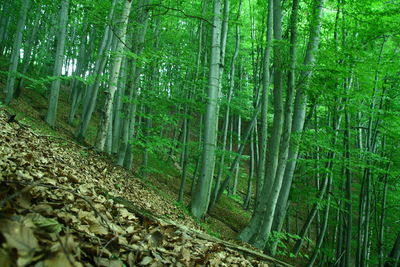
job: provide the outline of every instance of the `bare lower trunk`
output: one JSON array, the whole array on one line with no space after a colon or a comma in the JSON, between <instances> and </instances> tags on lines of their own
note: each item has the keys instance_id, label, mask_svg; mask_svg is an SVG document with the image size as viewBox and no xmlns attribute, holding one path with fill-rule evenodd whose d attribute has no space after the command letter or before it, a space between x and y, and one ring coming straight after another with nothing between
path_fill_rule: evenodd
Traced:
<instances>
[{"instance_id":1,"label":"bare lower trunk","mask_svg":"<svg viewBox=\"0 0 400 267\"><path fill-rule=\"evenodd\" d=\"M53 76L57 77L61 76L64 57L65 44L67 33L66 28L67 26L68 16L69 0L62 0L61 3L59 26L59 31L57 41L57 45L53 72ZM51 87L48 109L45 121L51 126L54 127L55 125L57 110L59 93L61 81L60 79L57 79L52 82Z\"/></svg>"},{"instance_id":2,"label":"bare lower trunk","mask_svg":"<svg viewBox=\"0 0 400 267\"><path fill-rule=\"evenodd\" d=\"M209 77L208 96L204 126L204 138L201 173L197 184L196 189L191 201L190 208L192 215L199 219L203 218L208 209L210 199L211 183L213 177L215 160L216 129L218 117L218 103L220 70L221 36L221 0L214 0L214 13L212 37Z\"/></svg>"},{"instance_id":3,"label":"bare lower trunk","mask_svg":"<svg viewBox=\"0 0 400 267\"><path fill-rule=\"evenodd\" d=\"M10 64L8 72L6 85L4 89L4 93L6 94L5 103L8 104L11 102L14 96L14 89L16 78L19 60L21 46L22 44L23 32L25 25L26 17L30 2L29 0L24 0L21 7L20 11L16 30L14 40Z\"/></svg>"},{"instance_id":4,"label":"bare lower trunk","mask_svg":"<svg viewBox=\"0 0 400 267\"><path fill-rule=\"evenodd\" d=\"M87 130L96 105L98 94L99 86L100 88L101 79L108 57L107 53L111 45L112 37L111 29L108 24L105 29L98 53L98 58L96 61L94 69L94 74L95 78L93 82L89 87L84 101L82 115L80 119L80 122L75 133L75 136L78 141L84 141ZM111 21L113 19L115 7L117 1L113 0L111 8L108 15L108 19Z\"/></svg>"},{"instance_id":5,"label":"bare lower trunk","mask_svg":"<svg viewBox=\"0 0 400 267\"><path fill-rule=\"evenodd\" d=\"M121 25L118 34L118 39L116 47L116 55L113 62L111 71L109 84L108 88L105 92L106 95L104 107L102 111L97 133L96 142L96 150L101 151L105 150L104 149L109 126L110 128L110 123L112 123L112 110L114 98L115 93L117 89L118 81L122 60L122 55L124 48L126 37L126 32L128 21L129 16L131 8L132 2L131 0L126 0L124 6L121 17Z\"/></svg>"}]
</instances>

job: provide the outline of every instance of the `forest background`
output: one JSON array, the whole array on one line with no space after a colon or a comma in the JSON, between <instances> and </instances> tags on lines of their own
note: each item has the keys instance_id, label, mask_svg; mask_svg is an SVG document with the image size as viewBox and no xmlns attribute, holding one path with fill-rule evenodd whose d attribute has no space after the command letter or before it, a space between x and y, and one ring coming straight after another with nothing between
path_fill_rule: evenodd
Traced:
<instances>
[{"instance_id":1,"label":"forest background","mask_svg":"<svg viewBox=\"0 0 400 267\"><path fill-rule=\"evenodd\" d=\"M306 257L309 266L398 266L400 255L399 121L400 5L397 1L369 0L360 1L346 0L234 0L192 1L115 0L111 1L67 0L53 1L41 0L1 1L0 44L4 103L8 105L31 90L47 98L45 122L53 128L57 126L60 97L68 99L68 122L74 129L73 136L80 143L93 145L97 151L111 155L116 164L135 171L142 180L158 170L150 162L156 158L175 164L180 171L180 186L176 201L184 204L195 218L202 220L227 196L240 203L251 215L236 237L272 255L283 254L293 257ZM310 254L301 251L305 242L312 246Z\"/></svg>"}]
</instances>

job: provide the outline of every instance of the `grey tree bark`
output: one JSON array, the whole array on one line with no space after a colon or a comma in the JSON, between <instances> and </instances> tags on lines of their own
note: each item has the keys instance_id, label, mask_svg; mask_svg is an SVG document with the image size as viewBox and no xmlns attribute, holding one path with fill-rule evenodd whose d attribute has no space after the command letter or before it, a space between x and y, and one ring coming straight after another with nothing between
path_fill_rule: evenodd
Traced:
<instances>
[{"instance_id":1,"label":"grey tree bark","mask_svg":"<svg viewBox=\"0 0 400 267\"><path fill-rule=\"evenodd\" d=\"M124 107L126 120L125 118L122 128L122 138L119 145L117 165L123 166L128 169L131 169L132 165L131 144L129 144L129 138L133 137L135 133L136 122L137 98L138 94L137 90L140 81L139 79L142 69L137 64L136 59L130 59L130 66L131 79L128 85L126 94L128 99L127 107L125 109ZM144 42L148 27L148 20L149 18L147 9L142 7L148 4L148 0L142 0L137 4L140 11L136 20L138 25L134 35L132 38L133 46L132 51L139 56L143 50Z\"/></svg>"},{"instance_id":2,"label":"grey tree bark","mask_svg":"<svg viewBox=\"0 0 400 267\"><path fill-rule=\"evenodd\" d=\"M12 1L3 1L1 8L0 27L0 53L3 53L5 43L7 36L7 32L9 27L9 23L11 19L11 17L7 15L8 13L9 15Z\"/></svg>"},{"instance_id":3,"label":"grey tree bark","mask_svg":"<svg viewBox=\"0 0 400 267\"><path fill-rule=\"evenodd\" d=\"M259 202L263 217L260 219L255 231L250 239L250 242L260 249L264 249L271 230L276 203L279 195L279 191L283 180L276 176L276 175L279 170L279 163L281 151L281 146L285 141L282 137L284 126L283 97L282 75L283 73L283 57L281 39L282 41L282 12L281 1L277 0L274 0L273 9L274 24L273 27L274 31L273 36L276 43L273 48L274 56L273 60L274 68L273 82L274 86L273 94L274 100L274 114L271 138L268 145L267 166L266 174L261 195L267 196L264 201Z\"/></svg>"},{"instance_id":4,"label":"grey tree bark","mask_svg":"<svg viewBox=\"0 0 400 267\"><path fill-rule=\"evenodd\" d=\"M229 83L229 89L227 97L227 105L224 119L223 130L222 143L221 147L223 151L226 147L228 133L228 129L230 114L230 105L232 98L235 85L235 66L236 60L238 56L240 47L240 27L238 23L236 26L236 38L234 54L233 55L230 66ZM210 205L213 206L217 197L219 189L224 168L225 160L225 153L222 153L219 164L219 168L216 181L212 199ZM241 1L240 1L237 15L236 19L239 20L241 11ZM225 14L229 14L229 5L225 5L227 6L223 9L226 9ZM228 24L228 17L225 19Z\"/></svg>"},{"instance_id":5,"label":"grey tree bark","mask_svg":"<svg viewBox=\"0 0 400 267\"><path fill-rule=\"evenodd\" d=\"M306 91L308 87L309 80L313 73L312 68L315 61L315 56L318 50L320 31L321 26L322 12L325 0L317 0L314 2L315 8L314 20L310 23L310 34L307 46L306 54L303 63L303 65L308 68L300 73L299 80L303 81L301 85L298 85L294 106L293 120L292 125L292 135L298 135L303 131L305 119L307 99ZM288 199L292 183L299 151L299 144L294 142L290 144L289 152L284 174L283 182L277 203L274 221L274 231L280 231L280 227L284 221L286 206L287 208Z\"/></svg>"},{"instance_id":6,"label":"grey tree bark","mask_svg":"<svg viewBox=\"0 0 400 267\"><path fill-rule=\"evenodd\" d=\"M352 206L352 177L351 168L350 149L351 145L350 144L350 126L351 128L350 119L350 115L348 109L346 105L347 99L345 102L345 136L344 141L345 151L344 155L345 161L344 165L345 173L345 191L346 205L345 203L346 211L346 227L344 237L345 254L344 255L344 267L348 267L351 266L351 252L352 230L352 223L353 219Z\"/></svg>"},{"instance_id":7,"label":"grey tree bark","mask_svg":"<svg viewBox=\"0 0 400 267\"><path fill-rule=\"evenodd\" d=\"M101 76L104 70L106 64L107 58L107 53L111 45L112 37L110 27L107 23L104 33L98 52L98 58L95 63L94 72L95 79L88 89L84 100L83 109L79 124L75 132L75 137L78 141L83 142L96 104L98 93L99 88L101 80ZM117 0L113 0L112 5L108 14L108 20L112 21Z\"/></svg>"},{"instance_id":8,"label":"grey tree bark","mask_svg":"<svg viewBox=\"0 0 400 267\"><path fill-rule=\"evenodd\" d=\"M67 35L67 31L66 31L68 19L69 0L62 0L61 5L59 19L57 39L57 46L56 50L54 67L53 72L53 76L57 77L61 76L62 72L62 68L64 59L65 43ZM57 110L59 93L61 83L61 79L57 79L52 82L51 87L48 109L45 121L52 127L55 126Z\"/></svg>"},{"instance_id":9,"label":"grey tree bark","mask_svg":"<svg viewBox=\"0 0 400 267\"><path fill-rule=\"evenodd\" d=\"M113 110L113 125L112 129L113 129L112 137L111 154L117 154L119 148L121 137L121 133L123 121L122 119L123 113L123 98L127 83L127 76L128 68L127 59L128 58L124 57L121 66L120 75L118 83L118 87L116 92Z\"/></svg>"},{"instance_id":10,"label":"grey tree bark","mask_svg":"<svg viewBox=\"0 0 400 267\"><path fill-rule=\"evenodd\" d=\"M22 75L26 75L31 64L32 52L34 47L37 42L37 36L40 26L40 21L42 14L41 10L41 6L42 5L38 4L35 11L35 16L33 24L33 28L31 29L31 33L28 40L27 41L27 46L24 50L23 64ZM22 89L24 86L24 77L18 78L18 82L15 93L15 97L17 98L20 96Z\"/></svg>"},{"instance_id":11,"label":"grey tree bark","mask_svg":"<svg viewBox=\"0 0 400 267\"><path fill-rule=\"evenodd\" d=\"M207 211L209 205L211 188L215 162L215 156L216 136L218 116L218 101L219 91L221 47L221 0L213 0L213 24L210 61L208 91L208 95L205 118L204 121L204 140L202 156L201 173L196 185L196 189L192 198L190 206L190 210L194 217L199 219L203 218Z\"/></svg>"},{"instance_id":12,"label":"grey tree bark","mask_svg":"<svg viewBox=\"0 0 400 267\"><path fill-rule=\"evenodd\" d=\"M89 24L86 20L82 28L84 36L80 37L80 44L79 49L76 69L74 75L79 77L83 77L83 72L86 67L87 57L86 53L87 53L86 49L87 43L87 38L91 36L91 35L87 33ZM83 93L83 89L78 80L74 79L71 86L71 106L68 119L68 123L71 124L75 118L76 112Z\"/></svg>"},{"instance_id":13,"label":"grey tree bark","mask_svg":"<svg viewBox=\"0 0 400 267\"><path fill-rule=\"evenodd\" d=\"M191 109L187 103L185 106L185 113L189 116L184 118L183 146L182 159L182 167L181 182L177 200L179 203L183 203L184 197L184 192L186 183L186 179L188 171L189 157L189 144L191 124ZM196 69L194 75L194 81L198 81L200 72L201 64L201 58L203 46L203 21L200 21L198 29L198 42L196 60ZM189 100L192 100L196 87L193 85L187 95ZM202 16L206 13L207 1L203 1ZM195 183L193 177L191 189L191 195L194 188ZM198 166L198 162L197 160L196 169Z\"/></svg>"},{"instance_id":14,"label":"grey tree bark","mask_svg":"<svg viewBox=\"0 0 400 267\"><path fill-rule=\"evenodd\" d=\"M4 89L4 93L6 94L5 103L8 104L11 102L14 96L14 89L19 61L20 51L22 43L23 33L25 25L26 17L30 2L29 0L23 0L21 8L19 14L16 31L15 33L13 46L10 64L8 72L6 85Z\"/></svg>"},{"instance_id":15,"label":"grey tree bark","mask_svg":"<svg viewBox=\"0 0 400 267\"><path fill-rule=\"evenodd\" d=\"M238 238L243 241L252 243L256 239L257 235L258 227L260 227L265 211L266 200L260 197L265 194L268 187L265 182L265 174L262 178L263 182L257 182L257 186L260 186L262 183L261 189L257 189L258 193L256 199L255 207L250 222L246 226L240 233ZM276 36L275 33L275 26L279 31L281 24L281 5L280 1L270 0L268 3L268 23L267 27L269 32L274 33L273 37L276 38L280 34L278 31ZM279 63L279 51L274 59L277 60L278 66L274 66L274 79L278 77L278 80L274 80L274 104L277 109L278 114L279 112L279 107L282 102L277 99L282 96L275 89L281 89L279 88L275 88L275 85L280 85L281 73L276 74ZM274 115L274 125L275 127L280 118L282 118L282 113L277 116ZM260 161L259 166L261 163L263 156L263 146L260 153ZM274 136L277 140L277 134L281 135L276 128ZM276 151L271 148L269 151L269 156ZM274 173L273 166L271 166L270 173ZM266 140L261 140L261 142L266 142ZM266 95L261 96L266 98ZM277 143L278 147L279 147L279 142ZM279 7L275 7L276 4ZM279 18L279 21L275 20ZM262 169L258 171L262 172ZM274 51L275 53L276 47ZM265 89L265 85L263 89ZM262 168L261 166L258 168Z\"/></svg>"},{"instance_id":16,"label":"grey tree bark","mask_svg":"<svg viewBox=\"0 0 400 267\"><path fill-rule=\"evenodd\" d=\"M268 100L270 80L270 61L272 45L273 37L273 4L270 0L268 4L267 31L266 29L267 41L265 48L263 63L262 80L261 87L262 85L261 102L261 126L259 148L260 146L260 154L257 163L258 168L257 172L256 195L256 206L258 206L260 199L259 199L264 181L265 173L265 167L267 151L267 142L268 138L267 134L268 126L267 116L268 112Z\"/></svg>"},{"instance_id":17,"label":"grey tree bark","mask_svg":"<svg viewBox=\"0 0 400 267\"><path fill-rule=\"evenodd\" d=\"M114 96L117 89L118 81L122 60L126 35L127 26L132 3L132 0L126 0L123 9L119 28L118 33L118 39L116 47L116 54L112 66L108 90L105 91L105 102L104 107L101 113L101 117L99 123L97 136L96 141L96 149L99 151L103 151L105 146L106 139L108 131L112 117L112 111Z\"/></svg>"}]
</instances>

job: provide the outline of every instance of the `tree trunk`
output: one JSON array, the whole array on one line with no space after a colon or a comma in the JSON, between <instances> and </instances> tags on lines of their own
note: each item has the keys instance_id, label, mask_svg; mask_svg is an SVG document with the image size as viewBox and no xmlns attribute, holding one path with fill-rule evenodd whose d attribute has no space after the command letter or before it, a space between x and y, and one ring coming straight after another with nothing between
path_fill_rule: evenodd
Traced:
<instances>
[{"instance_id":1,"label":"tree trunk","mask_svg":"<svg viewBox=\"0 0 400 267\"><path fill-rule=\"evenodd\" d=\"M122 138L118 152L118 157L117 164L131 170L132 162L132 146L129 142L129 138L133 137L135 132L136 116L138 91L140 79L139 79L142 69L137 64L136 59L132 59L130 63L131 67L130 69L132 78L127 89L128 90L128 111L125 113L128 118L124 120L124 124L122 127ZM147 9L142 7L148 4L148 0L143 0L138 3L139 12L137 20L138 27L133 38L133 52L138 55L142 54L146 34L148 27L148 20L149 18Z\"/></svg>"},{"instance_id":2,"label":"tree trunk","mask_svg":"<svg viewBox=\"0 0 400 267\"><path fill-rule=\"evenodd\" d=\"M254 176L255 166L255 154L254 149L255 145L256 145L254 141L255 137L252 137L250 145L250 168L248 177L247 190L246 196L244 202L243 207L245 210L249 210L250 208L250 204L252 196L252 181Z\"/></svg>"},{"instance_id":3,"label":"tree trunk","mask_svg":"<svg viewBox=\"0 0 400 267\"><path fill-rule=\"evenodd\" d=\"M389 259L386 261L384 266L387 267L397 267L400 262L400 231L397 236L397 238L390 253L388 257Z\"/></svg>"},{"instance_id":4,"label":"tree trunk","mask_svg":"<svg viewBox=\"0 0 400 267\"><path fill-rule=\"evenodd\" d=\"M186 179L188 170L189 158L189 148L188 150L190 135L191 109L187 103L185 106L186 113L189 117L184 119L183 147L182 163L182 167L181 182L178 197L178 202L183 204L184 196L184 192L186 183ZM196 68L194 77L194 81L198 82L200 71L201 63L201 59L203 44L203 21L200 20L198 30L198 41L196 61ZM188 99L190 100L192 99L196 89L195 85L193 85L190 92L188 92ZM207 2L205 1L202 8L202 17L206 13ZM191 190L191 195L194 189L195 181L194 183L195 178L193 177L192 181ZM196 164L195 177L196 175L196 171L198 167L198 159Z\"/></svg>"},{"instance_id":5,"label":"tree trunk","mask_svg":"<svg viewBox=\"0 0 400 267\"><path fill-rule=\"evenodd\" d=\"M230 80L229 86L229 90L227 98L227 105L224 120L223 129L223 133L221 149L225 151L227 140L228 131L230 112L230 105L233 94L233 92L235 85L235 62L238 56L240 47L240 28L239 23L236 27L236 39L235 50L231 62L230 67L229 82ZM221 179L223 173L225 161L225 153L223 152L220 159L218 172L212 199L210 205L211 208L215 203L218 193L220 187ZM239 20L241 11L241 2L240 0L237 16L236 20ZM228 4L226 8L228 10L223 12L226 14L230 13ZM226 24L229 18L226 18Z\"/></svg>"},{"instance_id":6,"label":"tree trunk","mask_svg":"<svg viewBox=\"0 0 400 267\"><path fill-rule=\"evenodd\" d=\"M292 125L292 134L298 135L303 131L305 120L307 98L305 91L308 87L308 82L312 74L312 68L311 68L315 61L315 55L318 49L322 15L322 11L325 0L315 0L314 4L316 8L315 10L314 19L310 25L310 35L303 64L308 70L301 71L299 80L304 82L298 86L294 106L293 120ZM283 180L275 213L274 224L276 228L273 229L276 231L280 231L278 226L282 224L285 216L285 212L292 183L299 151L299 144L293 141L290 145L287 163L285 168Z\"/></svg>"},{"instance_id":7,"label":"tree trunk","mask_svg":"<svg viewBox=\"0 0 400 267\"><path fill-rule=\"evenodd\" d=\"M9 105L14 96L14 89L17 72L21 47L22 43L23 33L25 25L26 17L30 2L29 0L23 0L19 15L17 26L15 34L12 52L11 58L8 75L7 76L7 80L6 85L4 89L4 93L6 94L5 103Z\"/></svg>"},{"instance_id":8,"label":"tree trunk","mask_svg":"<svg viewBox=\"0 0 400 267\"><path fill-rule=\"evenodd\" d=\"M210 62L209 76L208 95L204 127L204 140L202 158L201 173L197 183L195 193L192 197L192 200L190 206L190 210L194 217L199 219L203 218L207 211L210 199L211 183L213 177L215 161L216 129L218 117L218 99L220 74L221 32L221 0L214 0L213 15L214 15L213 22L214 26L212 32L212 38Z\"/></svg>"},{"instance_id":9,"label":"tree trunk","mask_svg":"<svg viewBox=\"0 0 400 267\"><path fill-rule=\"evenodd\" d=\"M347 105L345 105L345 136L344 140L345 152L344 159L345 157L345 176L346 182L345 182L346 214L346 226L344 242L345 247L344 262L344 267L351 267L351 252L352 230L352 215L353 217L352 210L352 176L351 172L350 145L350 116Z\"/></svg>"},{"instance_id":10,"label":"tree trunk","mask_svg":"<svg viewBox=\"0 0 400 267\"><path fill-rule=\"evenodd\" d=\"M112 66L108 90L104 92L106 93L104 107L101 114L96 141L96 150L103 151L105 144L109 126L112 121L112 111L114 96L117 89L118 81L122 60L124 48L126 37L126 31L130 12L131 8L132 2L131 0L126 0L124 6L121 17L121 24L117 34L119 39L116 46L116 54Z\"/></svg>"},{"instance_id":11,"label":"tree trunk","mask_svg":"<svg viewBox=\"0 0 400 267\"><path fill-rule=\"evenodd\" d=\"M262 216L258 225L256 225L256 229L249 241L255 246L263 250L270 233L277 199L279 195L282 179L277 178L278 165L281 152L280 149L282 142L286 142L282 138L284 124L283 101L282 75L283 73L283 57L281 39L282 41L282 17L281 0L274 0L273 9L274 23L273 27L274 31L274 40L277 44L274 44L274 74L273 78L274 82L274 114L271 138L268 145L268 150L266 174L263 186L262 195L267 196L260 204Z\"/></svg>"},{"instance_id":12,"label":"tree trunk","mask_svg":"<svg viewBox=\"0 0 400 267\"><path fill-rule=\"evenodd\" d=\"M57 46L56 50L54 67L53 72L53 76L57 77L61 76L64 57L65 45L67 34L66 30L68 18L69 0L62 0L61 5L59 19L60 17L58 28L59 26L59 31L57 37ZM57 79L52 82L49 102L47 114L45 119L46 123L53 127L55 126L57 110L58 100L61 81L60 79Z\"/></svg>"},{"instance_id":13,"label":"tree trunk","mask_svg":"<svg viewBox=\"0 0 400 267\"><path fill-rule=\"evenodd\" d=\"M88 29L89 24L86 20L82 30L84 35L81 39L81 43L80 43L76 69L74 75L80 77L84 76L83 70L86 69L87 61L86 48L87 42L87 38L89 37L93 38L91 34L86 33ZM81 98L83 93L82 91L83 89L78 80L74 79L71 86L71 107L68 119L68 123L72 125Z\"/></svg>"},{"instance_id":14,"label":"tree trunk","mask_svg":"<svg viewBox=\"0 0 400 267\"><path fill-rule=\"evenodd\" d=\"M75 132L75 136L78 141L83 142L96 104L98 93L99 88L101 81L101 76L103 73L107 59L107 53L111 44L112 38L110 27L107 23L98 53L98 58L96 61L94 69L94 74L95 78L93 82L89 87L85 98L83 106L83 110L78 127ZM108 15L108 20L112 21L117 0L113 0L111 8Z\"/></svg>"},{"instance_id":15,"label":"tree trunk","mask_svg":"<svg viewBox=\"0 0 400 267\"><path fill-rule=\"evenodd\" d=\"M35 16L33 28L32 27L31 33L27 42L27 47L24 51L23 66L22 75L25 76L27 73L31 63L32 52L34 47L37 42L37 35L39 30L40 24L40 19L42 15L41 10L41 6L39 3L35 11ZM20 96L22 89L24 86L24 78L25 77L20 77L18 81L18 82L15 93L15 97L17 98Z\"/></svg>"},{"instance_id":16,"label":"tree trunk","mask_svg":"<svg viewBox=\"0 0 400 267\"><path fill-rule=\"evenodd\" d=\"M312 267L314 264L320 251L322 245L324 240L328 225L329 214L330 206L330 201L331 195L327 194L326 200L327 202L324 215L324 219L322 227L317 238L317 241L316 246L314 252L307 265L307 267ZM329 178L328 187L328 191L330 191L332 180L331 175Z\"/></svg>"},{"instance_id":17,"label":"tree trunk","mask_svg":"<svg viewBox=\"0 0 400 267\"><path fill-rule=\"evenodd\" d=\"M126 56L124 58L121 67L120 74L117 91L115 97L113 113L113 122L112 145L111 154L117 154L120 144L122 130L122 126L123 120L122 122L123 108L123 98L126 87L127 81L127 71L128 73L127 66L128 68Z\"/></svg>"},{"instance_id":18,"label":"tree trunk","mask_svg":"<svg viewBox=\"0 0 400 267\"><path fill-rule=\"evenodd\" d=\"M267 116L268 112L268 100L270 80L270 73L269 69L271 53L273 37L273 2L268 0L268 7L267 28L266 33L267 37L263 61L262 80L261 87L262 85L261 102L261 120L260 143L259 145L260 149L260 155L257 164L258 168L257 172L256 195L256 207L258 206L260 201L259 197L261 193L264 181L265 173L266 162L267 148L267 142L268 138L267 134L268 126L268 120Z\"/></svg>"},{"instance_id":19,"label":"tree trunk","mask_svg":"<svg viewBox=\"0 0 400 267\"><path fill-rule=\"evenodd\" d=\"M327 157L328 161L325 168L327 172L325 176L324 183L320 189L320 191L317 197L318 201L323 199L327 190L329 193L329 183L332 178L332 175L334 164L336 153L333 151L329 151ZM297 240L295 245L293 249L293 254L297 255L301 248L305 235L309 229L318 209L318 205L319 204L315 203L312 208L306 219L304 224L299 234L300 238ZM332 129L334 132L334 137L333 135L331 146L336 148L338 133L342 118L339 114L338 118L333 119L332 125ZM339 111L337 110L334 112L337 113ZM336 114L332 116L336 117Z\"/></svg>"}]
</instances>

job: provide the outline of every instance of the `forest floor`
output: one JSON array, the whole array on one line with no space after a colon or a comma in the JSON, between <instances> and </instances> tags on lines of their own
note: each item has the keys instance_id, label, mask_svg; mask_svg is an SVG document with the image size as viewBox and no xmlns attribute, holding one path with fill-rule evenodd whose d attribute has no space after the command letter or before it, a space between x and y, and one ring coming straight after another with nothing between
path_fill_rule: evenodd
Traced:
<instances>
[{"instance_id":1,"label":"forest floor","mask_svg":"<svg viewBox=\"0 0 400 267\"><path fill-rule=\"evenodd\" d=\"M0 266L12 266L11 263L17 261L18 266L32 265L39 266L151 266L289 266L284 263L271 258L231 240L228 242L218 238L232 239L246 222L250 212L243 211L240 204L225 196L222 202L204 222L197 222L190 217L184 207L176 204L177 178L179 172L172 163L168 165L160 161L152 160L159 171L151 174L145 182L139 179L133 174L115 165L107 155L100 154L85 146L75 143L72 137L73 127L67 124L67 103L60 103L58 127L54 129L47 127L43 122L44 113L46 109L45 98L31 90L25 90L24 97L17 100L10 107L0 106ZM89 139L94 137L95 120L89 130ZM66 101L66 97L61 96L61 101Z\"/></svg>"}]
</instances>

